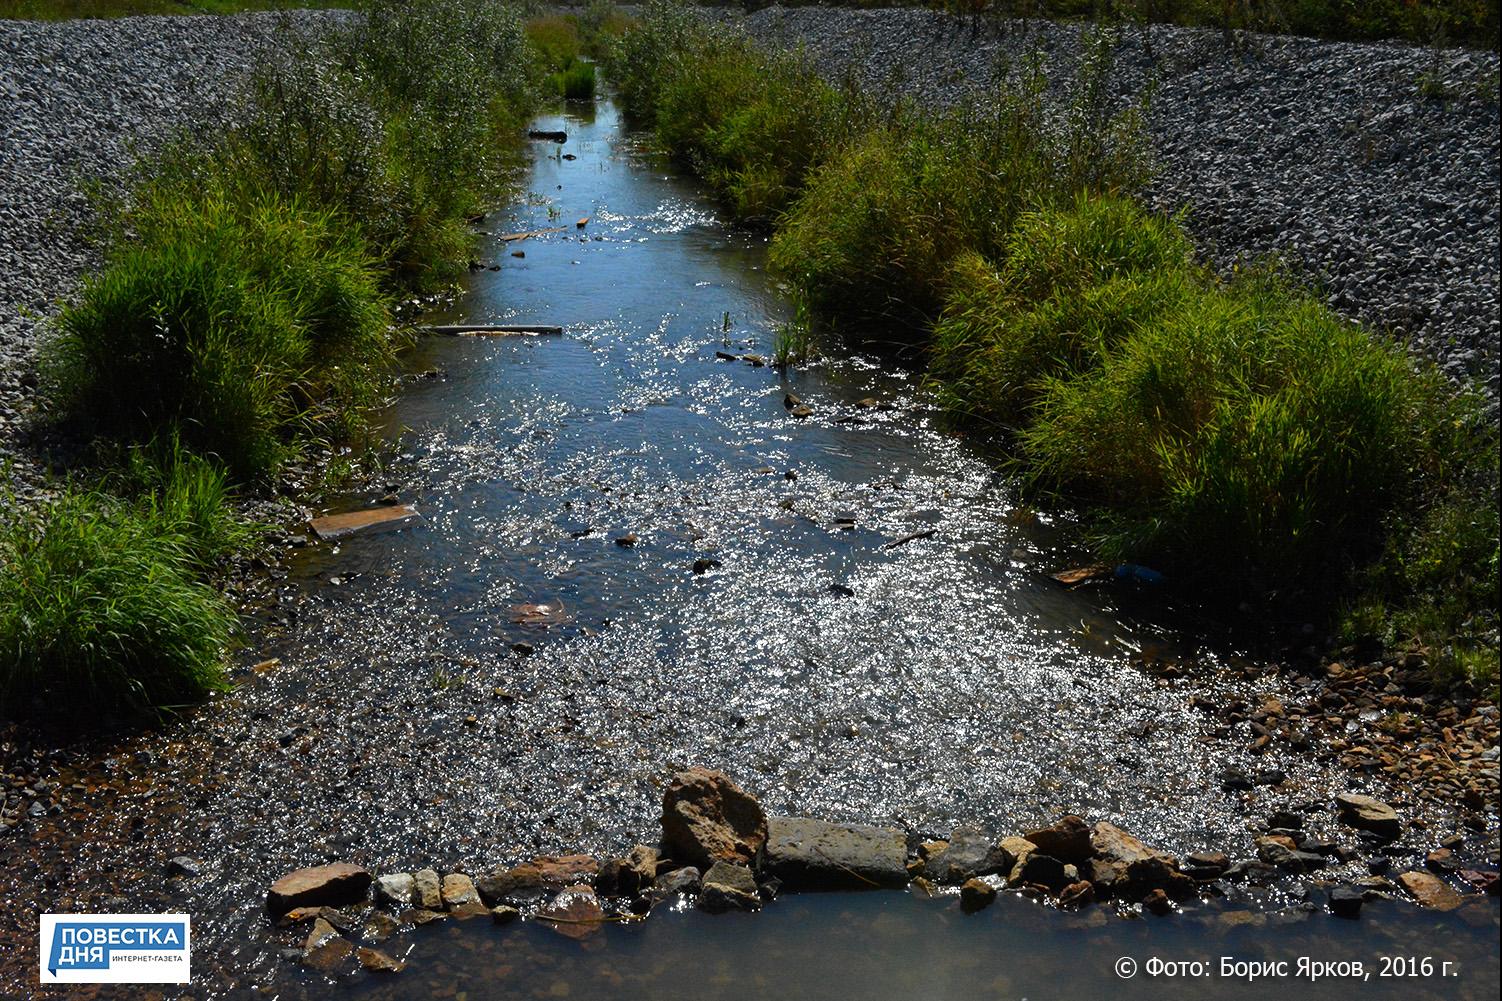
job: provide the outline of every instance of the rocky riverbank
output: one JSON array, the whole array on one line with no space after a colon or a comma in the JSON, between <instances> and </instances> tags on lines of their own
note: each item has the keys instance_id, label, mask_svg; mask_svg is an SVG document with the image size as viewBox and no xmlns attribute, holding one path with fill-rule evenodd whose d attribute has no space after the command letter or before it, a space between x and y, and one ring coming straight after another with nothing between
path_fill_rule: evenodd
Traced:
<instances>
[{"instance_id":1,"label":"rocky riverbank","mask_svg":"<svg viewBox=\"0 0 1502 1001\"><path fill-rule=\"evenodd\" d=\"M767 815L757 800L721 772L695 767L672 777L663 793L660 840L603 862L587 854L540 856L478 875L430 869L374 875L363 867L337 862L287 873L268 889L266 907L287 941L283 955L327 975L394 974L407 964L388 950L387 940L441 920L486 917L501 925L526 917L577 941L588 939L610 922L646 920L655 909L687 900L706 912L759 911L785 893L906 888L924 897L951 897L965 914L988 908L1001 893L1016 893L1067 911L1088 911L1100 919L1191 911L1202 901L1226 897L1245 884L1266 886L1282 876L1300 876L1299 893L1289 901L1296 911L1326 910L1339 918L1358 919L1365 902L1408 898L1421 907L1440 911L1471 910L1479 922L1491 921L1494 908L1477 898L1500 892L1497 871L1458 870L1444 847L1430 854L1426 868L1397 872L1383 855L1371 856L1368 875L1349 880L1320 878L1327 865L1356 858L1354 850L1305 835L1303 816L1283 810L1268 818L1269 831L1256 840L1256 858L1235 861L1219 850L1198 851L1181 860L1151 848L1114 824L1067 815L1048 826L1009 837L967 826L942 839L922 839L896 828ZM1392 806L1367 796L1344 793L1333 804L1344 827L1371 848L1390 844L1404 835L1406 826ZM1266 920L1255 907L1217 911L1214 920L1229 928Z\"/></svg>"},{"instance_id":2,"label":"rocky riverbank","mask_svg":"<svg viewBox=\"0 0 1502 1001\"><path fill-rule=\"evenodd\" d=\"M1223 271L1274 254L1321 288L1332 308L1434 355L1454 378L1484 382L1495 401L1499 384L1499 63L1497 53L1263 36L1229 39L1215 31L1156 25L1123 29L1118 48L1113 100L1135 99L1151 84L1147 122L1155 174L1148 201L1167 212L1182 211L1203 252ZM920 9L770 8L738 20L755 39L772 46L800 47L831 77L850 75L867 86L936 107L963 100L984 86L995 66L1020 67L1037 54L1048 71L1068 70L1078 54L1080 27L1041 21L972 21Z\"/></svg>"}]
</instances>

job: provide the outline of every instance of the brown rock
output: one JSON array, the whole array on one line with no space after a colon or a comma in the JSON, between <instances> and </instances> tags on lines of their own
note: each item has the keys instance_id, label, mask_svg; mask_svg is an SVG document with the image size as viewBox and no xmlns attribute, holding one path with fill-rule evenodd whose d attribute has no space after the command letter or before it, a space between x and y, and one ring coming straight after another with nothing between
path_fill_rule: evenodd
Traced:
<instances>
[{"instance_id":1,"label":"brown rock","mask_svg":"<svg viewBox=\"0 0 1502 1001\"><path fill-rule=\"evenodd\" d=\"M441 898L445 908L454 909L467 904L479 903L479 895L471 878L465 874L451 873L443 877L441 885Z\"/></svg>"},{"instance_id":2,"label":"brown rock","mask_svg":"<svg viewBox=\"0 0 1502 1001\"><path fill-rule=\"evenodd\" d=\"M990 905L996 899L998 891L994 885L986 880L978 877L974 877L965 881L960 890L960 902L962 910L968 913L976 912Z\"/></svg>"},{"instance_id":3,"label":"brown rock","mask_svg":"<svg viewBox=\"0 0 1502 1001\"><path fill-rule=\"evenodd\" d=\"M357 958L364 970L380 973L394 973L399 972L405 968L405 962L398 960L379 950L367 947L361 947L355 951Z\"/></svg>"},{"instance_id":4,"label":"brown rock","mask_svg":"<svg viewBox=\"0 0 1502 1001\"><path fill-rule=\"evenodd\" d=\"M364 868L343 863L300 869L283 876L272 885L268 893L267 907L276 916L298 907L322 905L340 906L364 900L372 880L370 872Z\"/></svg>"},{"instance_id":5,"label":"brown rock","mask_svg":"<svg viewBox=\"0 0 1502 1001\"><path fill-rule=\"evenodd\" d=\"M423 869L414 874L414 893L417 906L421 909L432 911L439 911L443 908L441 883L437 872L431 869Z\"/></svg>"},{"instance_id":6,"label":"brown rock","mask_svg":"<svg viewBox=\"0 0 1502 1001\"><path fill-rule=\"evenodd\" d=\"M382 942L391 937L399 928L399 924L395 918L385 912L377 910L372 913L366 922L362 933L365 940L369 942Z\"/></svg>"},{"instance_id":7,"label":"brown rock","mask_svg":"<svg viewBox=\"0 0 1502 1001\"><path fill-rule=\"evenodd\" d=\"M717 860L745 864L751 864L767 839L767 819L759 803L721 772L700 768L693 768L675 775L664 792L662 818L663 844L671 858L707 868Z\"/></svg>"},{"instance_id":8,"label":"brown rock","mask_svg":"<svg viewBox=\"0 0 1502 1001\"><path fill-rule=\"evenodd\" d=\"M612 859L600 868L596 886L598 893L608 896L632 896L649 888L654 883L659 856L658 849L644 845L637 845L623 858Z\"/></svg>"},{"instance_id":9,"label":"brown rock","mask_svg":"<svg viewBox=\"0 0 1502 1001\"><path fill-rule=\"evenodd\" d=\"M1091 835L1091 842L1095 855L1106 860L1124 865L1150 858L1165 858L1162 854L1149 848L1139 840L1111 823L1102 821L1094 825Z\"/></svg>"},{"instance_id":10,"label":"brown rock","mask_svg":"<svg viewBox=\"0 0 1502 1001\"><path fill-rule=\"evenodd\" d=\"M1353 827L1369 831L1387 840L1395 840L1402 835L1402 822L1395 810L1389 805L1370 796L1348 793L1343 793L1335 797L1341 820Z\"/></svg>"},{"instance_id":11,"label":"brown rock","mask_svg":"<svg viewBox=\"0 0 1502 1001\"><path fill-rule=\"evenodd\" d=\"M537 899L550 894L555 894L566 886L593 883L599 874L599 863L594 857L582 854L565 856L538 856L528 862L510 868L500 867L476 881L476 887L483 901L492 906L515 899Z\"/></svg>"},{"instance_id":12,"label":"brown rock","mask_svg":"<svg viewBox=\"0 0 1502 1001\"><path fill-rule=\"evenodd\" d=\"M1437 877L1427 872L1411 871L1400 874L1397 878L1399 883L1424 907L1436 910L1445 911L1453 910L1461 905L1463 898L1453 889Z\"/></svg>"},{"instance_id":13,"label":"brown rock","mask_svg":"<svg viewBox=\"0 0 1502 1001\"><path fill-rule=\"evenodd\" d=\"M1091 829L1079 816L1067 815L1050 826L1024 834L1024 839L1034 844L1043 854L1056 858L1065 863L1079 865L1094 854L1091 837Z\"/></svg>"},{"instance_id":14,"label":"brown rock","mask_svg":"<svg viewBox=\"0 0 1502 1001\"><path fill-rule=\"evenodd\" d=\"M331 973L338 971L354 950L353 944L340 936L336 929L321 917L314 921L313 927L305 943L305 949L302 960L305 965L324 972Z\"/></svg>"},{"instance_id":15,"label":"brown rock","mask_svg":"<svg viewBox=\"0 0 1502 1001\"><path fill-rule=\"evenodd\" d=\"M438 921L445 920L449 915L443 911L420 908L413 908L403 912L400 916L403 921L419 927Z\"/></svg>"},{"instance_id":16,"label":"brown rock","mask_svg":"<svg viewBox=\"0 0 1502 1001\"><path fill-rule=\"evenodd\" d=\"M1059 901L1061 907L1068 909L1086 906L1093 902L1095 898L1094 886L1090 881L1080 880L1065 887L1060 894Z\"/></svg>"},{"instance_id":17,"label":"brown rock","mask_svg":"<svg viewBox=\"0 0 1502 1001\"><path fill-rule=\"evenodd\" d=\"M1142 903L1144 909L1154 914L1162 916L1172 912L1173 906L1167 893L1161 889L1154 889L1143 898Z\"/></svg>"},{"instance_id":18,"label":"brown rock","mask_svg":"<svg viewBox=\"0 0 1502 1001\"><path fill-rule=\"evenodd\" d=\"M600 932L606 916L593 889L588 886L580 884L565 888L552 901L537 912L537 919L547 923L555 930L566 937L580 941Z\"/></svg>"}]
</instances>

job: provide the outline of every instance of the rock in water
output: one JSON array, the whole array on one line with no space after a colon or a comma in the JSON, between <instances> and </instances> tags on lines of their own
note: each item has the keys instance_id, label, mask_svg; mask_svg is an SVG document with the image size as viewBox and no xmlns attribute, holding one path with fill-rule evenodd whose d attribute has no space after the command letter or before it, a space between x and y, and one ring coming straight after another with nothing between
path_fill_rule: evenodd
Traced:
<instances>
[{"instance_id":1,"label":"rock in water","mask_svg":"<svg viewBox=\"0 0 1502 1001\"><path fill-rule=\"evenodd\" d=\"M268 892L267 907L275 915L281 915L296 907L324 905L339 906L364 900L372 880L371 874L364 868L344 863L300 869L283 876L274 883Z\"/></svg>"},{"instance_id":2,"label":"rock in water","mask_svg":"<svg viewBox=\"0 0 1502 1001\"><path fill-rule=\"evenodd\" d=\"M805 818L772 817L768 822L764 868L791 890L870 889L876 887L901 888L907 882L905 833L898 829L859 825L843 825Z\"/></svg>"},{"instance_id":3,"label":"rock in water","mask_svg":"<svg viewBox=\"0 0 1502 1001\"><path fill-rule=\"evenodd\" d=\"M610 860L601 867L596 884L597 892L607 896L631 896L649 889L655 879L659 853L655 848L637 844L626 857Z\"/></svg>"},{"instance_id":4,"label":"rock in water","mask_svg":"<svg viewBox=\"0 0 1502 1001\"><path fill-rule=\"evenodd\" d=\"M997 893L996 887L986 880L977 877L968 879L962 886L960 893L960 902L962 910L968 913L973 913L987 907L996 899Z\"/></svg>"},{"instance_id":5,"label":"rock in water","mask_svg":"<svg viewBox=\"0 0 1502 1001\"><path fill-rule=\"evenodd\" d=\"M329 973L337 972L345 961L354 951L352 943L340 936L336 929L323 918L319 918L314 921L314 925L306 940L302 959L305 964L313 968Z\"/></svg>"},{"instance_id":6,"label":"rock in water","mask_svg":"<svg viewBox=\"0 0 1502 1001\"><path fill-rule=\"evenodd\" d=\"M378 901L403 907L417 904L415 879L411 873L393 873L380 876L375 881L375 893Z\"/></svg>"},{"instance_id":7,"label":"rock in water","mask_svg":"<svg viewBox=\"0 0 1502 1001\"><path fill-rule=\"evenodd\" d=\"M754 911L760 909L761 901L755 879L748 867L721 861L714 864L704 875L698 902L699 908L712 913L721 913L732 910Z\"/></svg>"},{"instance_id":8,"label":"rock in water","mask_svg":"<svg viewBox=\"0 0 1502 1001\"><path fill-rule=\"evenodd\" d=\"M1051 826L1024 834L1024 839L1034 844L1042 854L1053 857L1067 864L1079 865L1093 856L1094 850L1091 841L1091 829L1079 816L1067 815Z\"/></svg>"},{"instance_id":9,"label":"rock in water","mask_svg":"<svg viewBox=\"0 0 1502 1001\"><path fill-rule=\"evenodd\" d=\"M1412 871L1399 874L1398 881L1423 907L1436 910L1449 911L1459 907L1463 901L1461 895L1437 877L1427 872Z\"/></svg>"},{"instance_id":10,"label":"rock in water","mask_svg":"<svg viewBox=\"0 0 1502 1001\"><path fill-rule=\"evenodd\" d=\"M443 876L440 890L442 901L446 908L453 909L466 905L479 903L479 895L471 878L465 874L454 873Z\"/></svg>"},{"instance_id":11,"label":"rock in water","mask_svg":"<svg viewBox=\"0 0 1502 1001\"><path fill-rule=\"evenodd\" d=\"M1351 793L1342 793L1335 799L1342 821L1355 828L1368 831L1386 840L1395 840L1401 836L1403 828L1401 820L1395 810L1388 804L1369 796Z\"/></svg>"},{"instance_id":12,"label":"rock in water","mask_svg":"<svg viewBox=\"0 0 1502 1001\"><path fill-rule=\"evenodd\" d=\"M396 973L405 968L405 962L395 959L384 952L373 948L361 947L356 950L356 955L362 967L368 971L378 973Z\"/></svg>"},{"instance_id":13,"label":"rock in water","mask_svg":"<svg viewBox=\"0 0 1502 1001\"><path fill-rule=\"evenodd\" d=\"M601 930L605 918L605 914L593 889L582 884L565 888L547 905L537 912L537 919L548 923L557 931L566 937L579 940L595 935Z\"/></svg>"},{"instance_id":14,"label":"rock in water","mask_svg":"<svg viewBox=\"0 0 1502 1001\"><path fill-rule=\"evenodd\" d=\"M767 839L767 819L759 803L721 772L697 767L676 774L664 792L662 818L663 844L668 857L707 869L715 860L751 864Z\"/></svg>"},{"instance_id":15,"label":"rock in water","mask_svg":"<svg viewBox=\"0 0 1502 1001\"><path fill-rule=\"evenodd\" d=\"M417 872L414 877L416 897L416 903L419 908L430 911L441 911L443 907L441 883L437 871L430 869L424 869Z\"/></svg>"}]
</instances>

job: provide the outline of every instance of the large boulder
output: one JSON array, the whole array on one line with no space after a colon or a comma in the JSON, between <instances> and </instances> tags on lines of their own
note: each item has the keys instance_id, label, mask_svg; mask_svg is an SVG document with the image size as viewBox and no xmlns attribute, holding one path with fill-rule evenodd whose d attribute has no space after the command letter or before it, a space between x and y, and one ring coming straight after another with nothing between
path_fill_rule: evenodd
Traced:
<instances>
[{"instance_id":1,"label":"large boulder","mask_svg":"<svg viewBox=\"0 0 1502 1001\"><path fill-rule=\"evenodd\" d=\"M880 887L901 888L907 884L906 855L906 836L902 830L864 825L844 825L806 818L773 817L769 819L763 867L789 890L841 890Z\"/></svg>"},{"instance_id":2,"label":"large boulder","mask_svg":"<svg viewBox=\"0 0 1502 1001\"><path fill-rule=\"evenodd\" d=\"M1079 865L1094 855L1091 837L1092 831L1082 818L1074 815L1066 815L1051 826L1023 834L1024 839L1035 845L1042 854L1055 858L1067 864Z\"/></svg>"},{"instance_id":3,"label":"large boulder","mask_svg":"<svg viewBox=\"0 0 1502 1001\"><path fill-rule=\"evenodd\" d=\"M1369 796L1351 793L1343 793L1335 797L1341 820L1355 828L1368 831L1385 840L1396 840L1402 835L1403 825L1396 811L1388 804Z\"/></svg>"},{"instance_id":4,"label":"large boulder","mask_svg":"<svg viewBox=\"0 0 1502 1001\"><path fill-rule=\"evenodd\" d=\"M328 905L336 907L365 900L372 881L372 873L361 867L344 863L326 865L300 869L284 875L271 886L267 898L267 906L272 914L279 916L297 907Z\"/></svg>"},{"instance_id":5,"label":"large boulder","mask_svg":"<svg viewBox=\"0 0 1502 1001\"><path fill-rule=\"evenodd\" d=\"M721 772L695 767L675 775L663 793L662 842L669 858L707 869L717 860L751 865L767 839L767 818L758 802Z\"/></svg>"}]
</instances>

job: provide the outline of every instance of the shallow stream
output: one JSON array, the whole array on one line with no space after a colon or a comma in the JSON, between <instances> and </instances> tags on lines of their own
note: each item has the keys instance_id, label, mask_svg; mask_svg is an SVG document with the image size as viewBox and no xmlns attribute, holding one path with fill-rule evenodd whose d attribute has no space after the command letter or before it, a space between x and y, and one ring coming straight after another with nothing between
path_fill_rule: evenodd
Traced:
<instances>
[{"instance_id":1,"label":"shallow stream","mask_svg":"<svg viewBox=\"0 0 1502 1001\"><path fill-rule=\"evenodd\" d=\"M677 767L721 767L775 812L896 825L930 836L969 822L1012 833L1072 812L1113 821L1167 852L1217 848L1245 858L1262 817L1285 805L1310 812L1312 832L1350 838L1326 810L1347 776L1312 758L1277 750L1255 759L1188 703L1192 690L1260 699L1284 683L1221 671L1234 658L1183 640L1151 597L1102 586L1066 591L1047 576L1085 558L1068 518L1020 506L995 454L936 423L908 370L846 348L785 371L716 354L770 356L790 304L765 269L765 238L725 226L701 190L648 150L605 102L536 123L569 132L566 144L535 143L525 203L487 218L481 264L456 308L431 322L560 324L561 337L424 337L411 355L409 385L388 413L389 484L340 503L363 508L390 490L422 512L416 525L300 549L272 602L256 610L236 694L202 709L169 734L121 744L86 781L94 803L33 847L53 859L45 898L91 909L186 910L195 916L195 995L325 996L328 983L280 956L298 935L273 929L262 908L267 883L290 868L338 860L389 870L481 871L543 851L613 853L656 836L661 784ZM1446 917L1384 902L1353 923L1293 909L1229 928L1211 906L1161 921L1060 914L1013 897L969 918L954 903L883 894L788 897L758 916L665 914L576 943L529 922L503 930L480 920L421 928L390 943L411 965L393 980L363 979L349 989L394 997L1033 997L1160 996L1164 980L1116 978L1115 958L1363 959L1400 952L1460 963L1457 977L1368 981L1361 997L1495 997L1497 904L1484 899ZM1231 993L1220 977L1189 977L1172 997L1349 997L1352 983L1268 980ZM1241 796L1219 790L1226 765L1285 771L1287 783ZM1172 683L1135 663L1158 653L1187 656L1191 677ZM1297 886L1236 899L1274 912L1297 901ZM187 853L202 862L201 875L164 880L163 861ZM16 861L5 884L28 900L33 869ZM795 418L788 392L813 411Z\"/></svg>"}]
</instances>

